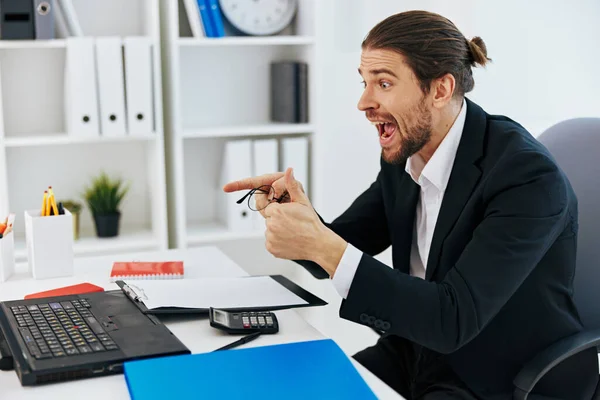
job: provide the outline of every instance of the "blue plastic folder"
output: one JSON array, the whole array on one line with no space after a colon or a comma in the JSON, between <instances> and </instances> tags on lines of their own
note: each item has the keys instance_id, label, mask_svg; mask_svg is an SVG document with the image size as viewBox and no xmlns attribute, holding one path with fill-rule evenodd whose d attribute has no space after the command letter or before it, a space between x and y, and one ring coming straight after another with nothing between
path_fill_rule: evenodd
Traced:
<instances>
[{"instance_id":1,"label":"blue plastic folder","mask_svg":"<svg viewBox=\"0 0 600 400\"><path fill-rule=\"evenodd\" d=\"M330 339L312 341L241 349L235 349L208 353L165 357L128 362L124 363L124 374L132 400L165 399L247 399L251 398L296 399L376 399L374 394L359 374L346 354Z\"/></svg>"}]
</instances>

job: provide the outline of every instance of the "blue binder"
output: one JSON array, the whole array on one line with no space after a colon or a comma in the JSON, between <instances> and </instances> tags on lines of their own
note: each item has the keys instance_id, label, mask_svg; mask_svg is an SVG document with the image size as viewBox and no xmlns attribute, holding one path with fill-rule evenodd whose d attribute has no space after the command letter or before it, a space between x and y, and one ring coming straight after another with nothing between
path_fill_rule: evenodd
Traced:
<instances>
[{"instance_id":1,"label":"blue binder","mask_svg":"<svg viewBox=\"0 0 600 400\"><path fill-rule=\"evenodd\" d=\"M221 12L220 6L218 0L207 0L208 2L207 7L208 5L211 20L213 23L214 32L216 37L225 37L223 18Z\"/></svg>"},{"instance_id":2,"label":"blue binder","mask_svg":"<svg viewBox=\"0 0 600 400\"><path fill-rule=\"evenodd\" d=\"M132 400L165 399L247 399L251 398L298 399L377 399L359 374L346 354L330 339L242 349L235 349L208 353L157 358L128 362L124 363L124 374Z\"/></svg>"},{"instance_id":3,"label":"blue binder","mask_svg":"<svg viewBox=\"0 0 600 400\"><path fill-rule=\"evenodd\" d=\"M200 15L204 29L206 37L217 37L217 36L213 22L212 23L210 8L208 4L208 0L197 0Z\"/></svg>"}]
</instances>

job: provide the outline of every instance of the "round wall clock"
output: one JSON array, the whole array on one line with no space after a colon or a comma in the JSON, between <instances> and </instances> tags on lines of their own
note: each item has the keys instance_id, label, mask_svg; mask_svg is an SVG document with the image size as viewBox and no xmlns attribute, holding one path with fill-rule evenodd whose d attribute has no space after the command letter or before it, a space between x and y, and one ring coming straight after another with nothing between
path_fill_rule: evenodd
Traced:
<instances>
[{"instance_id":1,"label":"round wall clock","mask_svg":"<svg viewBox=\"0 0 600 400\"><path fill-rule=\"evenodd\" d=\"M279 32L288 26L292 21L297 9L298 4L298 0L220 0L220 6L223 14L232 25L243 33L250 35L271 35Z\"/></svg>"}]
</instances>

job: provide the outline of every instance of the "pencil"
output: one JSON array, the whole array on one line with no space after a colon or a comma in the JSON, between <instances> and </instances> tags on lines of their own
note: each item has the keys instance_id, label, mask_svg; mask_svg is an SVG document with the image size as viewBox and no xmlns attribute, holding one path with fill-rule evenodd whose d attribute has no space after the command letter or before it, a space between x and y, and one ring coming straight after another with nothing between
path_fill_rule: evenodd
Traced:
<instances>
[{"instance_id":1,"label":"pencil","mask_svg":"<svg viewBox=\"0 0 600 400\"><path fill-rule=\"evenodd\" d=\"M40 216L46 216L47 210L47 204L48 190L44 191L43 200Z\"/></svg>"},{"instance_id":2,"label":"pencil","mask_svg":"<svg viewBox=\"0 0 600 400\"><path fill-rule=\"evenodd\" d=\"M50 203L54 214L52 215L59 215L58 213L58 209L56 203L54 194L52 188L52 186L49 186L48 191L49 191Z\"/></svg>"}]
</instances>

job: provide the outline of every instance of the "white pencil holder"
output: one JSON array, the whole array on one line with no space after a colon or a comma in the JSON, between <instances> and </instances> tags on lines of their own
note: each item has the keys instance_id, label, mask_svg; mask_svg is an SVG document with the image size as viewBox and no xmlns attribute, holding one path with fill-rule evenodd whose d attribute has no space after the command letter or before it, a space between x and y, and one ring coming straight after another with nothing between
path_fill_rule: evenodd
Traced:
<instances>
[{"instance_id":1,"label":"white pencil holder","mask_svg":"<svg viewBox=\"0 0 600 400\"><path fill-rule=\"evenodd\" d=\"M63 215L59 215L47 216L41 217L39 210L25 210L26 243L29 267L34 279L42 279L69 276L74 274L73 234L72 215L66 208Z\"/></svg>"},{"instance_id":2,"label":"white pencil holder","mask_svg":"<svg viewBox=\"0 0 600 400\"><path fill-rule=\"evenodd\" d=\"M11 231L0 239L0 282L4 282L10 278L14 273L15 268L14 245L14 233Z\"/></svg>"}]
</instances>

